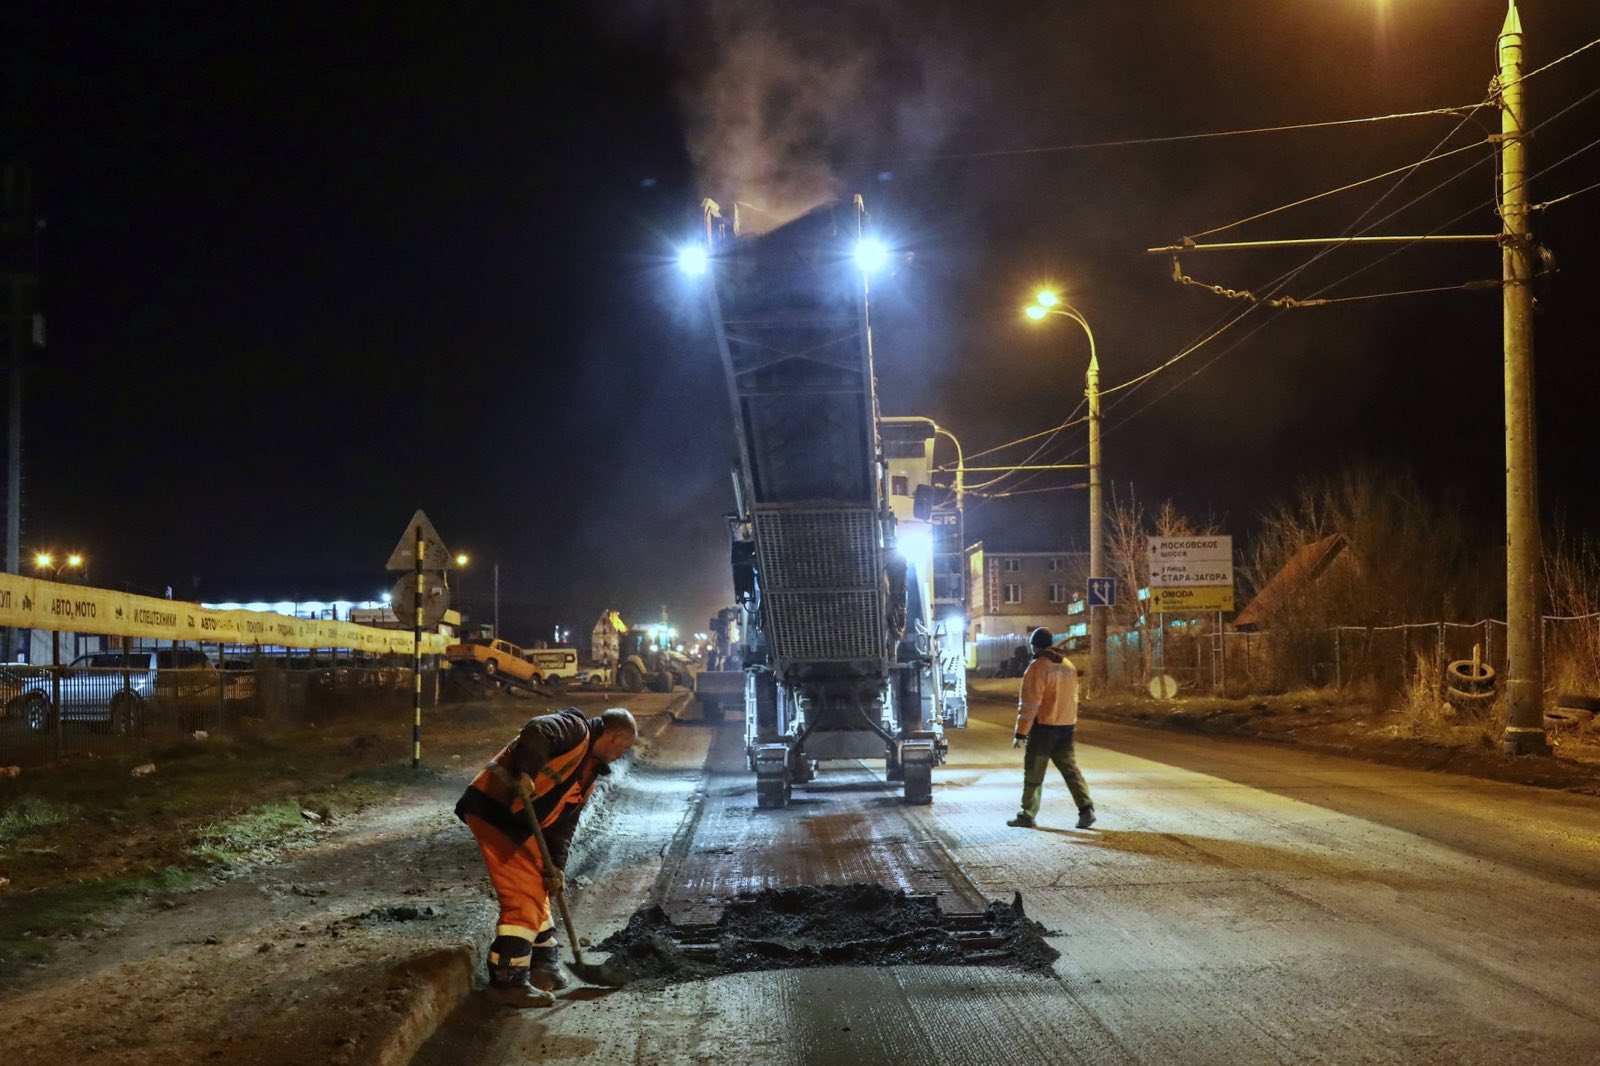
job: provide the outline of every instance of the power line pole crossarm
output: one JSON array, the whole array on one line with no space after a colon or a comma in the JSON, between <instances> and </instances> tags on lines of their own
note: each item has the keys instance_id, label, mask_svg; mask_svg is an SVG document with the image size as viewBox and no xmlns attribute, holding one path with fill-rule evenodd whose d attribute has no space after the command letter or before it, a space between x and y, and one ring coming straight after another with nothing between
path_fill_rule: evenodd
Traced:
<instances>
[{"instance_id":1,"label":"power line pole crossarm","mask_svg":"<svg viewBox=\"0 0 1600 1066\"><path fill-rule=\"evenodd\" d=\"M1507 720L1501 746L1509 754L1547 754L1550 750L1543 720L1543 654L1538 607L1538 582L1542 559L1537 493L1532 308L1532 246L1527 195L1526 116L1524 107L1522 26L1515 0L1511 0L1497 44L1498 90L1502 116L1500 213L1502 220L1503 316L1507 545Z\"/></svg>"}]
</instances>

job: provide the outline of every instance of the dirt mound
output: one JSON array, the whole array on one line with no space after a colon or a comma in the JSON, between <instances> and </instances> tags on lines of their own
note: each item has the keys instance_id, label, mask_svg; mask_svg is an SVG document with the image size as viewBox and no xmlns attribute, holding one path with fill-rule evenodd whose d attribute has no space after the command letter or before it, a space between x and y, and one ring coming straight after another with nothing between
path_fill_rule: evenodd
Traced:
<instances>
[{"instance_id":1,"label":"dirt mound","mask_svg":"<svg viewBox=\"0 0 1600 1066\"><path fill-rule=\"evenodd\" d=\"M945 913L935 897L910 895L870 884L768 890L731 899L715 925L676 925L658 905L636 911L626 926L599 944L599 950L612 952L607 968L619 978L665 984L739 972L831 965L877 966L906 964L989 965L1046 973L1060 954L1044 940L1047 930L1023 914L1020 893L1011 904L992 901L982 913L970 914Z\"/></svg>"}]
</instances>

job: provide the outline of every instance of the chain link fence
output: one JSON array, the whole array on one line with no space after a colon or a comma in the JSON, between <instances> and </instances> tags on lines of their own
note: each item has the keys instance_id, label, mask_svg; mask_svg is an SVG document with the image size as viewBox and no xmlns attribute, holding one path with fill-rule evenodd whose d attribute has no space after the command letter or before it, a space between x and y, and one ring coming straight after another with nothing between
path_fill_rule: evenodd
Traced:
<instances>
[{"instance_id":1,"label":"chain link fence","mask_svg":"<svg viewBox=\"0 0 1600 1066\"><path fill-rule=\"evenodd\" d=\"M1369 688L1380 703L1391 701L1411 684L1421 663L1440 679L1448 662L1478 657L1502 676L1506 670L1507 624L1495 618L1471 623L1437 622L1373 626L1343 626L1300 633L1285 631L1232 632L1210 620L1174 622L1150 630L1148 655L1143 647L1145 635L1136 630L1108 636L1108 676L1112 684L1129 690L1142 689L1154 674L1164 673L1178 682L1180 692L1241 695L1277 692L1303 687ZM1600 697L1600 613L1576 616L1545 616L1542 621L1546 689L1553 697Z\"/></svg>"},{"instance_id":2,"label":"chain link fence","mask_svg":"<svg viewBox=\"0 0 1600 1066\"><path fill-rule=\"evenodd\" d=\"M339 714L391 708L410 709L413 688L410 657L366 655L340 650L264 649L253 646L175 644L148 648L138 646L88 653L65 665L0 665L0 767L38 765L83 754L121 754L155 748L195 734L266 733L291 729ZM427 656L422 688L426 707L437 697L437 657Z\"/></svg>"}]
</instances>

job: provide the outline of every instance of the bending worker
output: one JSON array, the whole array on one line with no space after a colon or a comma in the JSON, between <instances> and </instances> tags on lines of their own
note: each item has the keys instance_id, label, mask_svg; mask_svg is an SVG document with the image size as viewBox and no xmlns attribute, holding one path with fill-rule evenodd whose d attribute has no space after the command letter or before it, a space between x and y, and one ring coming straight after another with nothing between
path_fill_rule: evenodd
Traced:
<instances>
[{"instance_id":1,"label":"bending worker","mask_svg":"<svg viewBox=\"0 0 1600 1066\"><path fill-rule=\"evenodd\" d=\"M564 889L564 868L579 816L599 777L609 773L609 763L626 752L637 739L637 724L629 710L612 708L589 720L575 707L536 717L477 774L454 808L477 841L501 910L488 957L491 996L514 1006L549 1006L554 1002L550 993L565 986L559 964L560 949L552 916L550 894ZM552 869L546 870L519 793L519 779L524 775L532 781L533 807L551 853Z\"/></svg>"},{"instance_id":2,"label":"bending worker","mask_svg":"<svg viewBox=\"0 0 1600 1066\"><path fill-rule=\"evenodd\" d=\"M1075 762L1074 735L1078 717L1077 669L1053 646L1054 638L1050 631L1040 626L1029 637L1034 658L1022 677L1013 746L1025 743L1024 778L1020 812L1006 823L1010 826L1033 828L1040 806L1042 786L1050 763L1055 763L1080 811L1076 827L1085 830L1095 823L1095 811L1087 786Z\"/></svg>"}]
</instances>

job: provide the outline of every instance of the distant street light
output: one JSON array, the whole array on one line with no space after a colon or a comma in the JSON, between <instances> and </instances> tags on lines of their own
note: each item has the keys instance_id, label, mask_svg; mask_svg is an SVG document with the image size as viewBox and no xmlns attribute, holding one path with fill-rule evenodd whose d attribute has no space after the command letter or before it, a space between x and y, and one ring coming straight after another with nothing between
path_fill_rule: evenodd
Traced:
<instances>
[{"instance_id":1,"label":"distant street light","mask_svg":"<svg viewBox=\"0 0 1600 1066\"><path fill-rule=\"evenodd\" d=\"M58 559L53 552L43 550L36 552L33 560L36 570L50 573L52 577L59 577L63 571L81 572L86 569L84 554L77 552L72 552Z\"/></svg>"},{"instance_id":2,"label":"distant street light","mask_svg":"<svg viewBox=\"0 0 1600 1066\"><path fill-rule=\"evenodd\" d=\"M1086 396L1089 412L1089 488L1090 578L1104 577L1101 461L1101 433L1099 371L1095 337L1085 317L1073 307L1063 303L1058 293L1048 288L1037 291L1034 303L1024 310L1028 318L1038 323L1051 315L1070 319L1082 328L1089 341L1090 357L1086 373ZM1089 611L1091 669L1091 692L1097 696L1102 692L1107 673L1106 654L1106 619L1104 607L1090 606ZM1136 596L1136 590L1128 591Z\"/></svg>"},{"instance_id":3,"label":"distant street light","mask_svg":"<svg viewBox=\"0 0 1600 1066\"><path fill-rule=\"evenodd\" d=\"M471 560L469 555L464 552L459 552L454 557L453 561L456 568L462 571L462 575L457 580L458 601L457 606L458 612L463 612L463 624L465 620L464 616L465 600L464 572Z\"/></svg>"}]
</instances>

